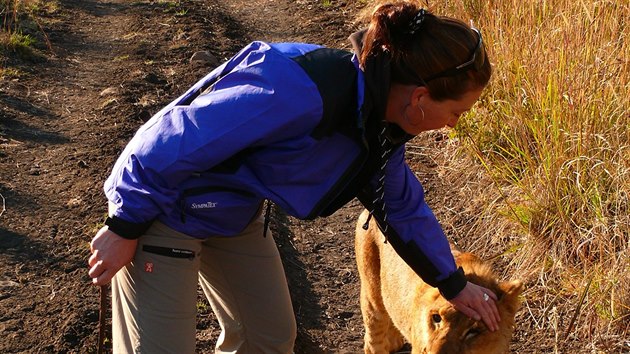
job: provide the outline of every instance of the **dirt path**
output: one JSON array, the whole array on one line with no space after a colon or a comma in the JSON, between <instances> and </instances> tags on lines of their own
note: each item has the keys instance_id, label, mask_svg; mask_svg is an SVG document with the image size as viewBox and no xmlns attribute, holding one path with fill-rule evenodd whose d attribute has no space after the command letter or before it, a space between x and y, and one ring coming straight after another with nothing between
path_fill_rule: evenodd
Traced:
<instances>
[{"instance_id":1,"label":"dirt path","mask_svg":"<svg viewBox=\"0 0 630 354\"><path fill-rule=\"evenodd\" d=\"M0 193L6 202L6 211L0 217L0 338L0 353L87 353L97 348L98 290L89 285L85 263L89 253L89 242L105 212L102 184L119 152L140 124L199 77L253 39L281 41L298 40L343 46L350 29L344 22L344 11L355 11L342 6L323 8L318 1L261 0L257 1L190 1L184 2L68 0L59 3L60 8L45 18L44 26L54 52L48 60L32 62L24 60L13 63L29 74L18 79L0 81ZM360 347L362 328L358 312L357 279L354 268L351 233L357 208L356 204L328 219L310 223L298 222L277 212L274 225L287 270L300 329L297 353L357 352ZM219 330L200 299L199 352L210 352ZM217 59L204 62L190 62L190 57L197 51L208 51Z\"/></svg>"}]
</instances>

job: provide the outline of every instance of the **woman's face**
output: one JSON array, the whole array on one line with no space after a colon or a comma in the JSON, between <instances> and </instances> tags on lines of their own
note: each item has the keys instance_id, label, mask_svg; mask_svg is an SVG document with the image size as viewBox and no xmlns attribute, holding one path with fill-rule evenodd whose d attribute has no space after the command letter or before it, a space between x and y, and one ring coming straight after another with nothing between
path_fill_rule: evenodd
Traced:
<instances>
[{"instance_id":1,"label":"woman's face","mask_svg":"<svg viewBox=\"0 0 630 354\"><path fill-rule=\"evenodd\" d=\"M394 86L391 88L387 109L387 120L398 125L409 134L413 135L417 135L422 132L447 127L454 127L457 123L460 116L471 108L480 97L482 89L477 89L466 92L460 99L452 100L434 101L425 87Z\"/></svg>"}]
</instances>

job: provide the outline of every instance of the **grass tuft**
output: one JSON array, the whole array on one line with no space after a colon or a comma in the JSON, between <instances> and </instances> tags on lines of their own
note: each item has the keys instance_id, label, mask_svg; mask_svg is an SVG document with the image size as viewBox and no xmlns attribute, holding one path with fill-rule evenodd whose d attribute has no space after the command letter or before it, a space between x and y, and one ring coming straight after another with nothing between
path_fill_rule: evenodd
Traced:
<instances>
[{"instance_id":1,"label":"grass tuft","mask_svg":"<svg viewBox=\"0 0 630 354\"><path fill-rule=\"evenodd\" d=\"M37 13L41 13L46 12L51 13L58 10L56 1L30 0L0 0L0 17L2 21L0 28L0 60L4 66L8 58L17 55L17 57L24 60L35 61L43 60L44 56L41 52L44 44L51 53L53 52L51 44L38 19ZM9 68L2 67L3 72Z\"/></svg>"}]
</instances>

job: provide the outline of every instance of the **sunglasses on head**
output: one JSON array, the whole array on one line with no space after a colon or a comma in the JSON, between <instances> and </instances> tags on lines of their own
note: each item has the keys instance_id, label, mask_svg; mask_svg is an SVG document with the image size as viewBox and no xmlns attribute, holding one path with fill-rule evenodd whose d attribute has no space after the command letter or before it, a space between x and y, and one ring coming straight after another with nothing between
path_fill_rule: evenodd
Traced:
<instances>
[{"instance_id":1,"label":"sunglasses on head","mask_svg":"<svg viewBox=\"0 0 630 354\"><path fill-rule=\"evenodd\" d=\"M478 34L478 42L469 60L461 64L451 68L430 76L424 79L425 83L438 78L454 76L460 73L467 71L471 69L480 70L485 62L485 56L483 52L483 45L482 38L481 34L479 30L473 27L472 30Z\"/></svg>"}]
</instances>

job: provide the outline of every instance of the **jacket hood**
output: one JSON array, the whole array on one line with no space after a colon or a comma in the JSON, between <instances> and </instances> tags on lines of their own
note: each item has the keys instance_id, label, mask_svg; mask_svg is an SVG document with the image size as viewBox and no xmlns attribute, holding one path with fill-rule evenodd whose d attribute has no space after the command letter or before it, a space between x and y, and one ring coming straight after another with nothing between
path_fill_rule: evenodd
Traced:
<instances>
[{"instance_id":1,"label":"jacket hood","mask_svg":"<svg viewBox=\"0 0 630 354\"><path fill-rule=\"evenodd\" d=\"M385 112L390 83L390 58L387 52L381 52L380 54L369 56L365 62L359 64L364 73L366 88L366 101L363 107L364 115L364 120L369 118L373 122L380 122L385 120ZM349 38L356 56L361 59L361 54L365 37L367 31L365 29L354 33Z\"/></svg>"},{"instance_id":2,"label":"jacket hood","mask_svg":"<svg viewBox=\"0 0 630 354\"><path fill-rule=\"evenodd\" d=\"M381 130L377 127L385 126L385 137L394 145L400 145L414 137L408 134L396 124L386 123L385 116L389 91L391 83L391 57L388 51L383 51L377 54L368 56L365 62L359 64L364 73L366 88L366 96L363 108L363 122L368 131ZM358 58L361 58L361 54L367 30L363 29L352 34L348 38L352 45L353 51Z\"/></svg>"}]
</instances>

